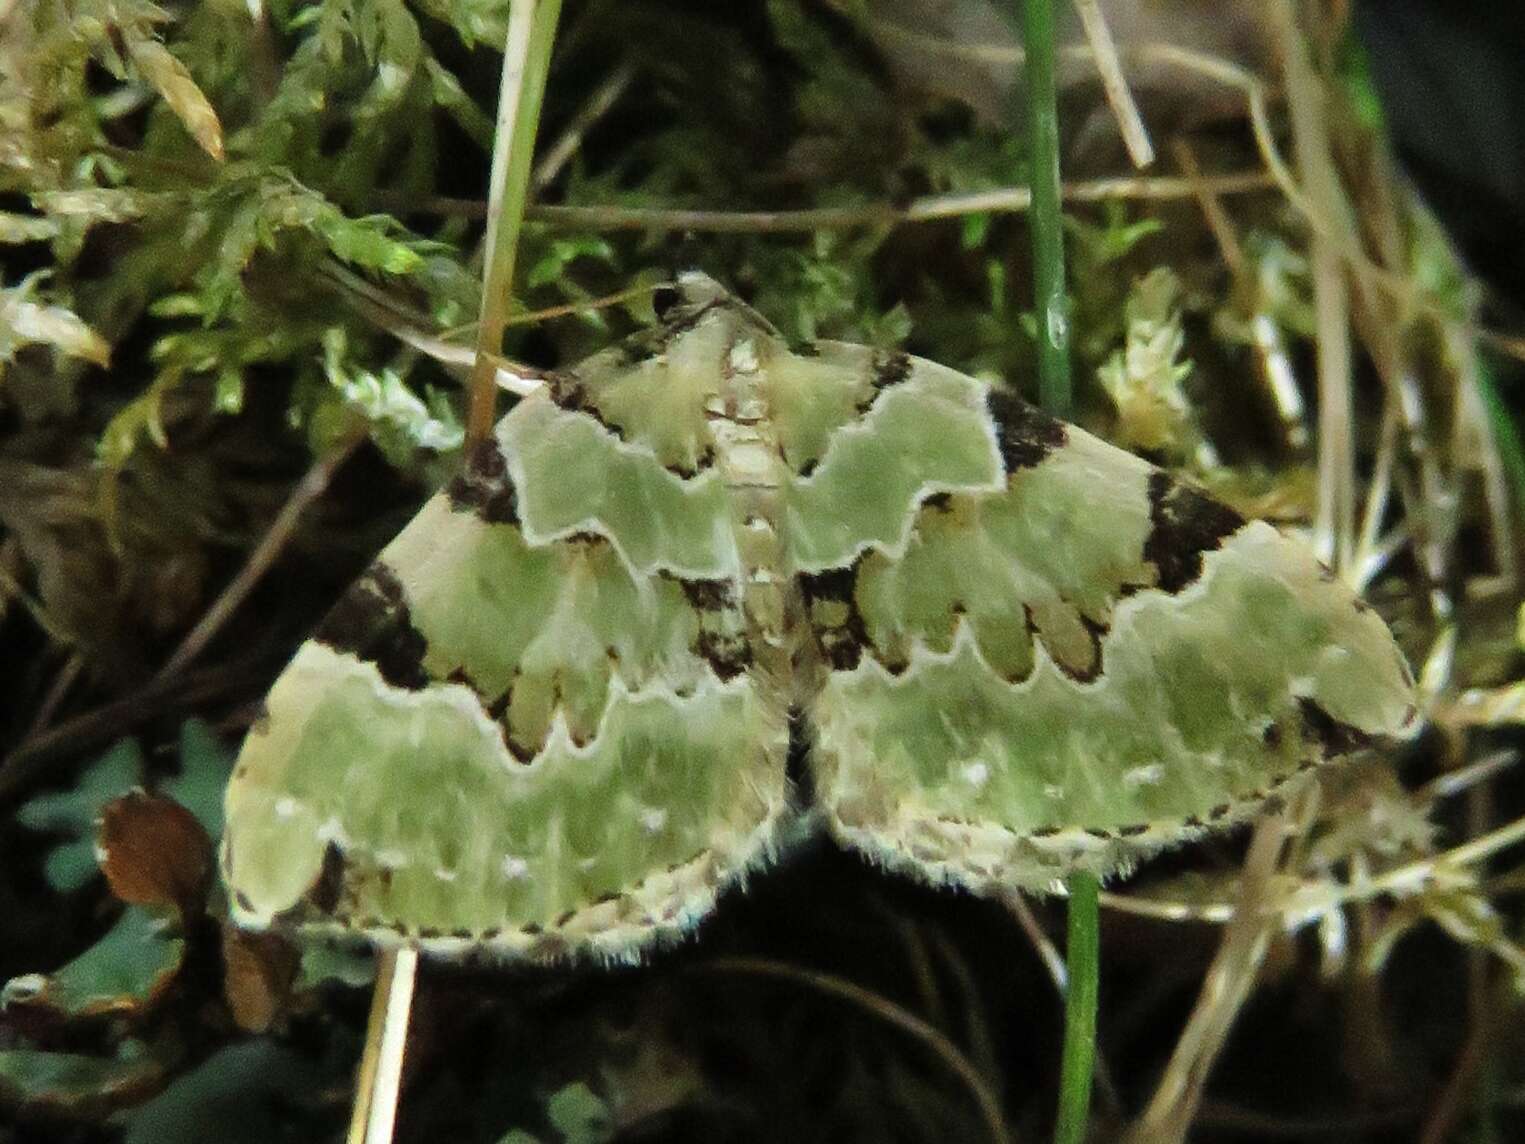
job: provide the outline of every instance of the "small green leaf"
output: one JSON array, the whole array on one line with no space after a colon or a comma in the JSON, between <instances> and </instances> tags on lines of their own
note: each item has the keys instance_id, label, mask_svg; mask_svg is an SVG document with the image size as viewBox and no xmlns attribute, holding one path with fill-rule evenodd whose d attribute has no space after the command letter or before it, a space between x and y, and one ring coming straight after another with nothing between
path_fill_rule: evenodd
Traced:
<instances>
[{"instance_id":1,"label":"small green leaf","mask_svg":"<svg viewBox=\"0 0 1525 1144\"><path fill-rule=\"evenodd\" d=\"M425 57L424 62L425 72L430 82L434 101L484 152L491 151L494 132L494 122L468 95L455 75L446 70L433 57Z\"/></svg>"},{"instance_id":2,"label":"small green leaf","mask_svg":"<svg viewBox=\"0 0 1525 1144\"><path fill-rule=\"evenodd\" d=\"M324 215L315 220L316 227L336 257L361 267L399 275L411 272L420 266L423 258L414 250L384 233L381 218L349 219L336 212L332 215Z\"/></svg>"},{"instance_id":3,"label":"small green leaf","mask_svg":"<svg viewBox=\"0 0 1525 1144\"><path fill-rule=\"evenodd\" d=\"M1144 238L1163 230L1163 223L1155 218L1143 218L1133 222L1128 221L1127 207L1116 201L1109 201L1104 208L1104 222L1100 225L1093 225L1074 216L1065 216L1063 222L1066 233L1075 242L1077 263L1094 271L1125 258Z\"/></svg>"},{"instance_id":4,"label":"small green leaf","mask_svg":"<svg viewBox=\"0 0 1525 1144\"><path fill-rule=\"evenodd\" d=\"M138 1011L152 1003L175 976L184 960L185 940L165 935L165 920L143 907L129 906L108 933L78 957L51 975L29 974L11 979L0 991L0 1008L17 1007L47 1008L65 1017L85 1017Z\"/></svg>"},{"instance_id":5,"label":"small green leaf","mask_svg":"<svg viewBox=\"0 0 1525 1144\"><path fill-rule=\"evenodd\" d=\"M547 1102L547 1119L561 1135L563 1144L601 1144L612 1137L612 1126L610 1113L603 1100L582 1082L574 1082L555 1092Z\"/></svg>"},{"instance_id":6,"label":"small green leaf","mask_svg":"<svg viewBox=\"0 0 1525 1144\"><path fill-rule=\"evenodd\" d=\"M156 1084L163 1072L161 1064L141 1055L124 1055L116 1059L21 1048L0 1051L0 1102L8 1106L24 1106L33 1111L47 1110L74 1116L99 1115L139 1098Z\"/></svg>"},{"instance_id":7,"label":"small green leaf","mask_svg":"<svg viewBox=\"0 0 1525 1144\"><path fill-rule=\"evenodd\" d=\"M176 777L163 784L162 791L195 815L214 841L220 837L223 826L223 798L225 786L233 765L233 753L203 720L190 718L182 725L179 748L180 770Z\"/></svg>"},{"instance_id":8,"label":"small green leaf","mask_svg":"<svg viewBox=\"0 0 1525 1144\"><path fill-rule=\"evenodd\" d=\"M613 246L606 240L597 236L586 235L569 237L555 237L530 268L525 279L527 289L532 289L555 282L563 278L569 266L578 259L589 258L611 265L615 257Z\"/></svg>"},{"instance_id":9,"label":"small green leaf","mask_svg":"<svg viewBox=\"0 0 1525 1144\"><path fill-rule=\"evenodd\" d=\"M326 984L336 984L349 987L368 987L374 982L376 969L374 953L367 948L351 946L322 941L310 941L302 945L301 958L295 988L299 991L310 990Z\"/></svg>"},{"instance_id":10,"label":"small green leaf","mask_svg":"<svg viewBox=\"0 0 1525 1144\"><path fill-rule=\"evenodd\" d=\"M992 216L988 213L978 213L965 216L961 231L961 243L964 250L971 251L981 247L985 244L989 231Z\"/></svg>"},{"instance_id":11,"label":"small green leaf","mask_svg":"<svg viewBox=\"0 0 1525 1144\"><path fill-rule=\"evenodd\" d=\"M140 783L143 770L142 752L135 739L123 739L84 771L72 789L38 796L21 807L16 814L17 820L30 829L64 834L69 838L52 851L45 863L45 873L50 883L59 891L68 892L81 888L98 872L95 857L94 824L106 804Z\"/></svg>"}]
</instances>

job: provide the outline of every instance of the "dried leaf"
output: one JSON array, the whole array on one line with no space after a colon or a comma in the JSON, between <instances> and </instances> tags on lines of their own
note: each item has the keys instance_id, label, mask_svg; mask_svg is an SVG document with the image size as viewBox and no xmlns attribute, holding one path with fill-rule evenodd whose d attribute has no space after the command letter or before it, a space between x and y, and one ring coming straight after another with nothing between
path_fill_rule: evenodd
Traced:
<instances>
[{"instance_id":1,"label":"dried leaf","mask_svg":"<svg viewBox=\"0 0 1525 1144\"><path fill-rule=\"evenodd\" d=\"M19 349L28 345L46 345L68 355L90 361L104 367L110 363L110 345L81 318L65 307L34 302L27 297L30 287L24 282L21 286L0 291L0 362L12 360Z\"/></svg>"},{"instance_id":2,"label":"dried leaf","mask_svg":"<svg viewBox=\"0 0 1525 1144\"><path fill-rule=\"evenodd\" d=\"M199 914L213 868L213 845L205 829L191 812L170 799L132 792L104 807L99 830L97 857L113 893L122 901L139 905L172 907L186 918Z\"/></svg>"},{"instance_id":3,"label":"dried leaf","mask_svg":"<svg viewBox=\"0 0 1525 1144\"><path fill-rule=\"evenodd\" d=\"M132 60L144 78L157 89L175 115L180 119L197 143L213 158L219 160L224 158L222 127L214 109L185 66L156 37L128 34L127 44Z\"/></svg>"},{"instance_id":4,"label":"dried leaf","mask_svg":"<svg viewBox=\"0 0 1525 1144\"><path fill-rule=\"evenodd\" d=\"M297 947L274 932L254 933L226 924L221 931L224 967L223 994L237 1025L247 1033L267 1032L286 1003L301 956Z\"/></svg>"}]
</instances>

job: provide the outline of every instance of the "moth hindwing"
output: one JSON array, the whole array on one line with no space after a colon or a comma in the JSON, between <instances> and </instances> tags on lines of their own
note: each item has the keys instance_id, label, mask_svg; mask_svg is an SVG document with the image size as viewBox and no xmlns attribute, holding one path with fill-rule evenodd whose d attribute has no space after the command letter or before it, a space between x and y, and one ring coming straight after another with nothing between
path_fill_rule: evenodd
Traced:
<instances>
[{"instance_id":1,"label":"moth hindwing","mask_svg":"<svg viewBox=\"0 0 1525 1144\"><path fill-rule=\"evenodd\" d=\"M223 869L240 922L351 930L442 952L485 948L545 958L580 951L621 958L703 916L722 887L768 856L782 823L798 814L785 779L791 716L803 721L821 817L845 844L934 880L1043 889L1078 867L1108 874L1159 848L1245 816L1317 763L1403 732L1414 720L1411 675L1383 623L1293 541L990 384L905 355L834 343L789 347L764 320L699 275L685 276L664 325L562 372L515 408L342 599L276 683L230 783Z\"/></svg>"}]
</instances>

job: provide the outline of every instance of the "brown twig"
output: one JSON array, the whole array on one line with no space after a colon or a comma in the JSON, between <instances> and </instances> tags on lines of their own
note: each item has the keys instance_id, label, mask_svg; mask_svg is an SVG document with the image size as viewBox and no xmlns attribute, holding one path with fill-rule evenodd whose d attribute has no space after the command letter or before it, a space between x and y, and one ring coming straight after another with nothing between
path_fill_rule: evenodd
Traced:
<instances>
[{"instance_id":1,"label":"brown twig","mask_svg":"<svg viewBox=\"0 0 1525 1144\"><path fill-rule=\"evenodd\" d=\"M84 658L78 651L71 653L54 678L27 732L28 737L33 737L46 729L81 673L85 662Z\"/></svg>"},{"instance_id":2,"label":"brown twig","mask_svg":"<svg viewBox=\"0 0 1525 1144\"><path fill-rule=\"evenodd\" d=\"M1470 1026L1467 1037L1438 1096L1417 1136L1418 1144L1442 1144L1456 1138L1458 1123L1465 1113L1467 1100L1472 1093L1480 1071L1487 1059L1496 1029L1489 1004L1470 1006ZM1481 951L1473 951L1468 964L1476 965L1488 956ZM1506 1000L1504 1008L1510 1007Z\"/></svg>"},{"instance_id":3,"label":"brown twig","mask_svg":"<svg viewBox=\"0 0 1525 1144\"><path fill-rule=\"evenodd\" d=\"M1332 1113L1324 1117L1302 1116L1278 1116L1241 1108L1219 1101L1204 1101L1197 1119L1198 1126L1240 1135L1304 1142L1326 1136L1338 1139L1361 1138L1381 1129L1390 1129L1414 1123L1419 1111L1412 1105L1403 1104L1377 1109L1343 1113Z\"/></svg>"}]
</instances>

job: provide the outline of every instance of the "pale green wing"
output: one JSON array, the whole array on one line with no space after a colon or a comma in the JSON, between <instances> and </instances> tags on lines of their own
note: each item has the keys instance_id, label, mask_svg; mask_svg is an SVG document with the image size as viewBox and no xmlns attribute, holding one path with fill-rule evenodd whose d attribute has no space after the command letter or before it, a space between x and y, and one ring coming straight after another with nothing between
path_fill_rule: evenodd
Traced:
<instances>
[{"instance_id":1,"label":"pale green wing","mask_svg":"<svg viewBox=\"0 0 1525 1144\"><path fill-rule=\"evenodd\" d=\"M223 869L239 922L350 930L442 951L487 947L545 957L583 950L618 958L706 913L719 888L765 854L786 801L787 710L753 675L750 639L740 604L741 570L724 487L706 460L705 398L719 372L702 336L639 361L629 347L593 359L515 407L448 490L433 498L346 595L274 686L265 716L247 738L228 793Z\"/></svg>"},{"instance_id":2,"label":"pale green wing","mask_svg":"<svg viewBox=\"0 0 1525 1144\"><path fill-rule=\"evenodd\" d=\"M848 845L936 880L1046 888L1077 867L1110 873L1155 850L1252 813L1294 777L1330 758L1404 731L1414 720L1411 675L1383 622L1300 546L1263 522L1250 522L1158 469L980 382L926 362L903 359L890 371L883 356L859 350L856 377L882 380L860 418L844 423L793 481L791 548L820 655L818 690L807 709L817 794L831 827ZM839 508L849 488L863 501L850 513Z\"/></svg>"},{"instance_id":3,"label":"pale green wing","mask_svg":"<svg viewBox=\"0 0 1525 1144\"><path fill-rule=\"evenodd\" d=\"M1045 887L1076 867L1104 871L1258 807L1303 770L1410 725L1412 680L1385 627L1299 547L1129 456L953 370L845 344L786 347L769 325L700 276L685 276L668 322L559 376L507 416L449 490L432 500L351 591L277 683L230 784L224 870L239 921L349 929L440 949L493 948L549 956L580 948L620 957L704 914L720 886L766 854L789 803L785 767L791 713L807 731L816 795L833 830L849 844L937 879Z\"/></svg>"}]
</instances>

